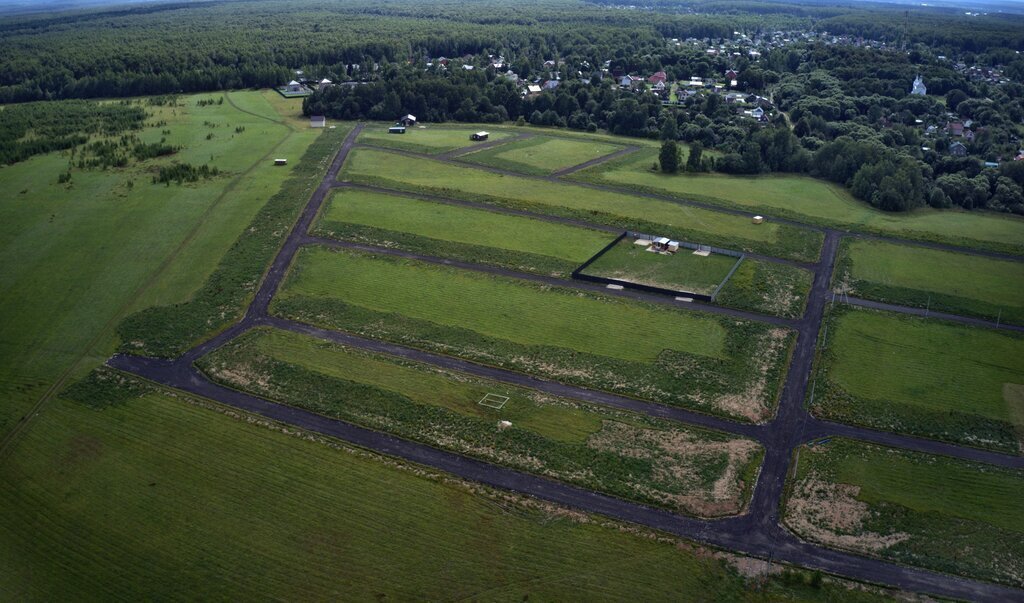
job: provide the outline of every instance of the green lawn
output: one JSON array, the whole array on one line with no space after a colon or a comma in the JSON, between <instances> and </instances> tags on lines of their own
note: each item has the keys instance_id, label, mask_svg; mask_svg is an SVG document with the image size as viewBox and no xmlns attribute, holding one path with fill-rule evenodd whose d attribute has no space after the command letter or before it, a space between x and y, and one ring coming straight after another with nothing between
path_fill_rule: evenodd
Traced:
<instances>
[{"instance_id":1,"label":"green lawn","mask_svg":"<svg viewBox=\"0 0 1024 603\"><path fill-rule=\"evenodd\" d=\"M537 504L522 498L439 477L331 443L309 441L186 403L181 396L156 392L98 412L72 402L57 401L0 464L0 595L8 600L189 599L227 600L420 599L588 600L703 601L826 600L879 601L883 598L828 578L820 590L769 579L766 589L739 576L730 559L673 539L654 539L639 530Z\"/></svg>"},{"instance_id":2,"label":"green lawn","mask_svg":"<svg viewBox=\"0 0 1024 603\"><path fill-rule=\"evenodd\" d=\"M302 249L292 273L282 291L282 297L304 296L333 298L380 312L397 313L414 318L463 328L526 345L555 346L627 360L652 362L664 348L669 348L714 358L725 358L726 329L715 319L693 313L681 312L601 298L582 297L569 290L541 289L525 282L408 261L316 248Z\"/></svg>"},{"instance_id":3,"label":"green lawn","mask_svg":"<svg viewBox=\"0 0 1024 603\"><path fill-rule=\"evenodd\" d=\"M909 213L882 212L856 199L843 187L826 181L795 175L733 176L722 174L688 174L666 175L649 169L656 158L656 150L633 154L574 175L578 179L614 184L732 207L810 222L921 240L932 240L970 247L984 248L1024 255L1024 219L1004 214L923 208Z\"/></svg>"},{"instance_id":4,"label":"green lawn","mask_svg":"<svg viewBox=\"0 0 1024 603\"><path fill-rule=\"evenodd\" d=\"M426 254L484 263L493 263L514 268L526 267L535 272L557 272L567 274L614 238L606 232L558 224L535 219L460 206L356 189L340 189L332 194L317 227L318 232L327 236L397 247Z\"/></svg>"},{"instance_id":5,"label":"green lawn","mask_svg":"<svg viewBox=\"0 0 1024 603\"><path fill-rule=\"evenodd\" d=\"M632 237L626 237L583 271L588 274L674 290L711 295L737 262L739 258L718 254L712 254L706 257L695 255L691 250L683 248L671 256L648 251L647 247L637 246Z\"/></svg>"},{"instance_id":6,"label":"green lawn","mask_svg":"<svg viewBox=\"0 0 1024 603\"><path fill-rule=\"evenodd\" d=\"M784 513L786 523L803 537L830 545L903 563L1018 586L1024 585L1024 476L1024 472L868 444L852 440L834 439L826 443L800 449L797 473Z\"/></svg>"},{"instance_id":7,"label":"green lawn","mask_svg":"<svg viewBox=\"0 0 1024 603\"><path fill-rule=\"evenodd\" d=\"M1018 390L1024 382L1024 336L1010 332L984 329L897 314L842 307L834 311L828 323L827 349L820 354L817 393L812 412L830 419L867 425L872 427L1019 453L1024 435L1024 402Z\"/></svg>"},{"instance_id":8,"label":"green lawn","mask_svg":"<svg viewBox=\"0 0 1024 603\"><path fill-rule=\"evenodd\" d=\"M481 143L470 139L471 134L487 128L475 127L451 127L431 125L408 127L405 134L391 134L387 131L391 124L372 123L367 125L358 138L358 142L366 144L416 152L431 153L441 153ZM489 140L499 140L507 138L511 135L500 131L490 132Z\"/></svg>"},{"instance_id":9,"label":"green lawn","mask_svg":"<svg viewBox=\"0 0 1024 603\"><path fill-rule=\"evenodd\" d=\"M851 295L887 302L991 319L1024 324L1024 262L998 259L867 239L845 239L840 250L835 278L837 285L847 287Z\"/></svg>"},{"instance_id":10,"label":"green lawn","mask_svg":"<svg viewBox=\"0 0 1024 603\"><path fill-rule=\"evenodd\" d=\"M57 184L58 174L66 170L68 158L59 154L42 155L0 170L0 186L11 193L0 196L0 312L5 318L0 325L0 434L5 433L63 374L80 375L107 358L116 346L115 329L122 316L152 304L176 303L188 299L203 282L259 209L293 172L296 166L274 167L271 159L281 155L298 159L319 132L294 131L285 126L259 92L182 96L177 107L148 107L151 122L167 122L139 133L145 142L167 141L185 147L174 156L109 171L73 169L71 186ZM217 166L226 173L214 179L182 186L151 185L151 169L172 160ZM261 112L268 117L254 116L235 109L230 102L198 107L196 100L223 97Z\"/></svg>"},{"instance_id":11,"label":"green lawn","mask_svg":"<svg viewBox=\"0 0 1024 603\"><path fill-rule=\"evenodd\" d=\"M391 357L366 353L294 333L261 329L234 341L201 361L202 370L226 385L309 410L483 460L569 482L590 489L692 515L719 516L740 513L745 506L763 454L754 441L699 429L685 429L679 424L551 396ZM508 397L500 409L479 403L488 394ZM508 427L500 428L499 421L509 421Z\"/></svg>"},{"instance_id":12,"label":"green lawn","mask_svg":"<svg viewBox=\"0 0 1024 603\"><path fill-rule=\"evenodd\" d=\"M545 136L534 136L527 139L513 142L462 156L460 160L491 166L534 175L546 175L562 169L572 167L623 149L623 146L593 141L576 140Z\"/></svg>"},{"instance_id":13,"label":"green lawn","mask_svg":"<svg viewBox=\"0 0 1024 603\"><path fill-rule=\"evenodd\" d=\"M341 179L413 191L421 191L471 200L487 202L540 212L584 219L644 232L656 232L679 239L794 259L813 261L818 257L822 237L820 233L772 222L754 225L748 218L654 199L590 189L568 183L555 183L541 179L512 177L421 158L415 158L369 149L356 149L349 157L340 175Z\"/></svg>"},{"instance_id":14,"label":"green lawn","mask_svg":"<svg viewBox=\"0 0 1024 603\"><path fill-rule=\"evenodd\" d=\"M412 345L592 387L605 388L666 403L697 407L707 411L761 421L774 408L783 361L792 335L787 330L659 306L396 258L320 248L301 249L297 261L272 307L274 312L294 319Z\"/></svg>"}]
</instances>

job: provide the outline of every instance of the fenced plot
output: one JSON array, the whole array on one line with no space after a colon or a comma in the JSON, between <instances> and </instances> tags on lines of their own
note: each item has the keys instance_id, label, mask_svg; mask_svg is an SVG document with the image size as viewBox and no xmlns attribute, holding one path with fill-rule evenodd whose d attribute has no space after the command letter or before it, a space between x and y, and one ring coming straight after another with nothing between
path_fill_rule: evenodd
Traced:
<instances>
[{"instance_id":1,"label":"fenced plot","mask_svg":"<svg viewBox=\"0 0 1024 603\"><path fill-rule=\"evenodd\" d=\"M545 136L534 136L530 138L487 149L460 157L461 160L528 174L545 175L595 159L621 150L626 147L606 143L567 139Z\"/></svg>"},{"instance_id":2,"label":"fenced plot","mask_svg":"<svg viewBox=\"0 0 1024 603\"><path fill-rule=\"evenodd\" d=\"M509 400L509 396L504 396L492 393L488 393L477 403L480 405L489 407L495 409L502 409Z\"/></svg>"}]
</instances>

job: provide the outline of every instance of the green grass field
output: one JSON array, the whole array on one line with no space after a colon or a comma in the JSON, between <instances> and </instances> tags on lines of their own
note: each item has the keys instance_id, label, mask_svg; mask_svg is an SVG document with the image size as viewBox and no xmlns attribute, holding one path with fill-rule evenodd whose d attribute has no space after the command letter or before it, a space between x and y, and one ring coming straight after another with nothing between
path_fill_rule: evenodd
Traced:
<instances>
[{"instance_id":1,"label":"green grass field","mask_svg":"<svg viewBox=\"0 0 1024 603\"><path fill-rule=\"evenodd\" d=\"M837 285L846 288L851 295L897 304L911 306L1020 324L1024 324L1024 262L1005 260L865 239L845 239L841 247L834 279Z\"/></svg>"},{"instance_id":2,"label":"green grass field","mask_svg":"<svg viewBox=\"0 0 1024 603\"><path fill-rule=\"evenodd\" d=\"M903 563L1022 587L1024 583L1024 472L879 446L847 439L833 439L827 443L800 448L797 473L784 512L785 523L803 537L828 545Z\"/></svg>"},{"instance_id":3,"label":"green grass field","mask_svg":"<svg viewBox=\"0 0 1024 603\"><path fill-rule=\"evenodd\" d=\"M587 141L537 135L524 140L520 140L461 156L460 160L533 175L547 175L562 169L572 167L623 149L623 146L593 141Z\"/></svg>"},{"instance_id":4,"label":"green grass field","mask_svg":"<svg viewBox=\"0 0 1024 603\"><path fill-rule=\"evenodd\" d=\"M590 189L568 183L555 183L540 179L512 177L421 158L415 158L369 149L357 149L349 157L339 178L409 191L420 191L458 198L492 203L544 213L575 217L644 232L657 232L679 239L793 259L813 261L818 257L822 238L820 233L777 223L752 224L748 218L664 201Z\"/></svg>"},{"instance_id":5,"label":"green grass field","mask_svg":"<svg viewBox=\"0 0 1024 603\"><path fill-rule=\"evenodd\" d=\"M882 597L828 578L820 590L771 577L764 588L739 576L733 564L740 559L619 525L446 478L327 441L311 441L190 404L181 396L156 391L101 412L58 399L0 464L0 597L7 600L102 599L164 600L190 598L229 600L276 599L549 599L704 601L825 600L882 601Z\"/></svg>"},{"instance_id":6,"label":"green grass field","mask_svg":"<svg viewBox=\"0 0 1024 603\"><path fill-rule=\"evenodd\" d=\"M739 259L720 254L712 254L706 257L695 255L691 250L683 248L671 256L655 253L635 244L633 237L626 237L587 267L584 272L587 274L680 291L709 295L719 286Z\"/></svg>"},{"instance_id":7,"label":"green grass field","mask_svg":"<svg viewBox=\"0 0 1024 603\"><path fill-rule=\"evenodd\" d=\"M533 272L567 274L613 239L613 235L605 232L479 209L357 189L341 189L332 194L316 228L318 233L326 236L406 249L414 252L475 262L495 264Z\"/></svg>"},{"instance_id":8,"label":"green grass field","mask_svg":"<svg viewBox=\"0 0 1024 603\"><path fill-rule=\"evenodd\" d=\"M937 438L1019 454L1024 436L1024 397L1020 396L1024 379L1024 338L1020 334L984 329L897 314L842 307L833 311L828 322L827 348L819 353L817 394L811 411L825 418L926 437Z\"/></svg>"},{"instance_id":9,"label":"green grass field","mask_svg":"<svg viewBox=\"0 0 1024 603\"><path fill-rule=\"evenodd\" d=\"M790 318L799 318L804 311L813 280L813 274L808 270L789 265L745 258L720 291L714 302L720 305Z\"/></svg>"},{"instance_id":10,"label":"green grass field","mask_svg":"<svg viewBox=\"0 0 1024 603\"><path fill-rule=\"evenodd\" d=\"M390 357L366 353L294 333L264 329L244 335L201 361L202 370L226 385L295 406L483 460L569 482L590 489L692 515L721 516L743 511L763 454L756 442L704 430L683 428L680 424L572 401ZM508 397L499 409L479 403L488 394ZM502 429L498 421L510 422Z\"/></svg>"},{"instance_id":11,"label":"green grass field","mask_svg":"<svg viewBox=\"0 0 1024 603\"><path fill-rule=\"evenodd\" d=\"M633 154L573 175L577 179L625 186L647 191L666 194L803 221L920 240L932 240L970 247L977 247L1024 255L1024 218L1003 214L922 208L909 213L882 212L856 199L843 187L826 181L795 175L735 176L720 174L687 174L667 175L651 170L652 161L656 161L657 152L652 150Z\"/></svg>"},{"instance_id":12,"label":"green grass field","mask_svg":"<svg viewBox=\"0 0 1024 603\"><path fill-rule=\"evenodd\" d=\"M481 143L471 140L470 135L485 128L469 126L465 127L454 127L431 125L408 127L405 134L391 134L387 131L391 124L373 123L367 125L357 140L360 143L422 153L441 153ZM507 138L511 135L501 131L490 132L489 140L499 140Z\"/></svg>"},{"instance_id":13,"label":"green grass field","mask_svg":"<svg viewBox=\"0 0 1024 603\"><path fill-rule=\"evenodd\" d=\"M659 306L401 259L320 248L303 249L271 310L295 319L434 350L588 386L609 389L672 404L679 404L759 421L774 407L782 363L792 335L785 330Z\"/></svg>"},{"instance_id":14,"label":"green grass field","mask_svg":"<svg viewBox=\"0 0 1024 603\"><path fill-rule=\"evenodd\" d=\"M107 358L116 346L115 329L122 316L151 305L182 302L198 289L258 210L293 172L295 166L273 167L272 158L282 156L298 159L319 132L292 130L258 91L180 97L179 106L146 107L155 115L147 121L167 124L147 128L138 135L146 142L166 141L185 147L171 158L155 159L121 169L72 171L71 185L57 184L58 174L66 170L68 157L53 153L0 169L0 186L11 193L0 197L0 312L6 317L0 324L0 434L6 433L25 412L64 376L81 375ZM217 166L226 172L217 178L183 186L151 185L151 169L172 160ZM197 99L227 98L223 104L197 107Z\"/></svg>"}]
</instances>

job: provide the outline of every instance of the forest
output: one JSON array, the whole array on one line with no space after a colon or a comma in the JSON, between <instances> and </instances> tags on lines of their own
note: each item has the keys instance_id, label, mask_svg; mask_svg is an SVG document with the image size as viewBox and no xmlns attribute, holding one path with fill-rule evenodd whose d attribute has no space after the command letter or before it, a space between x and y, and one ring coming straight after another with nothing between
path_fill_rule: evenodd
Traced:
<instances>
[{"instance_id":1,"label":"forest","mask_svg":"<svg viewBox=\"0 0 1024 603\"><path fill-rule=\"evenodd\" d=\"M12 108L37 100L154 95L281 85L300 72L346 85L325 87L304 101L304 112L342 119L390 120L409 111L424 121L515 122L646 137L665 137L718 152L690 162L689 168L743 174L779 171L810 173L848 186L854 195L886 211L904 211L918 206L981 208L1024 213L1024 177L1014 158L1019 151L1024 115L1024 18L1008 15L970 17L940 8L903 8L869 3L852 7L825 6L810 1L654 0L643 10L625 10L613 0L541 0L524 4L481 0L380 4L367 0L217 1L149 4L49 15L0 18L0 102ZM764 105L770 116L761 122L744 117L719 94L700 94L670 102L657 94L621 88L612 74L649 74L663 70L669 82L699 78L719 79L730 69L739 75L726 91L740 94L747 105ZM827 43L820 38L772 46L757 58L742 52L706 53L704 47L732 45L738 32L758 39L776 32L820 32L874 41L875 48ZM0 151L4 162L80 144L90 125L74 134L11 132ZM1000 68L1010 81L998 85L966 77L955 63ZM970 142L946 135L945 124L954 120L975 123ZM909 96L910 82L920 74L928 84L929 96ZM541 94L524 94L524 82L556 82ZM514 79L491 67L489 57L501 56ZM952 144L966 142L964 156L952 156ZM442 56L456 59L450 70L438 60ZM691 38L704 45L674 42Z\"/></svg>"}]
</instances>

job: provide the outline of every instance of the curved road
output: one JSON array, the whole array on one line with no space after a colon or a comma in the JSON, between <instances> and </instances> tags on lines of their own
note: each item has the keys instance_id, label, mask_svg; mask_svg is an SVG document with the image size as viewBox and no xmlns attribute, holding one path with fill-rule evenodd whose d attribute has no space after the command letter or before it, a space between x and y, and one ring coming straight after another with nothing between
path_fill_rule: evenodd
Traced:
<instances>
[{"instance_id":1,"label":"curved road","mask_svg":"<svg viewBox=\"0 0 1024 603\"><path fill-rule=\"evenodd\" d=\"M829 549L799 540L780 525L779 507L791 458L796 448L808 440L837 434L893 446L1014 467L1024 467L1024 458L816 420L807 413L803 403L813 363L815 346L829 292L832 268L842 232L824 228L824 243L805 315L798 321L779 321L798 330L798 338L776 417L765 425L745 425L714 417L553 382L443 356L270 317L267 309L299 247L310 242L323 243L306 235L328 192L337 185L336 176L362 128L361 123L347 136L339 152L272 263L242 321L173 361L118 355L107 361L110 366L161 384L203 396L237 408L386 454L446 471L460 477L657 529L731 550L922 593L986 601L1024 600L1024 590L970 580ZM759 440L767 452L747 514L719 520L701 520L678 515L457 455L225 388L210 382L193 367L194 360L258 325L268 325L554 393L747 436ZM770 317L740 314L745 319L772 322Z\"/></svg>"}]
</instances>

